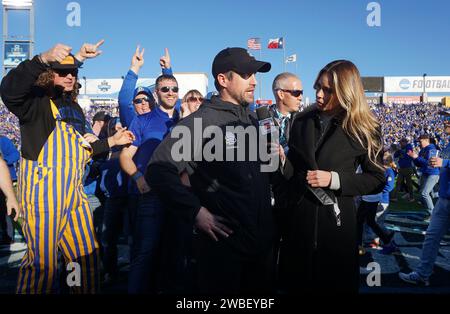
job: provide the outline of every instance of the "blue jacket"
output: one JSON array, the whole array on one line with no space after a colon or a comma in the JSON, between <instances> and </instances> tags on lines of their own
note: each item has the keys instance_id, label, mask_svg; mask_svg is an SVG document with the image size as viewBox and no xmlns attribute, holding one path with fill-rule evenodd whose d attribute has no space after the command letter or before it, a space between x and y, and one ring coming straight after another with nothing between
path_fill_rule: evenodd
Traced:
<instances>
[{"instance_id":1,"label":"blue jacket","mask_svg":"<svg viewBox=\"0 0 450 314\"><path fill-rule=\"evenodd\" d=\"M421 171L423 175L439 175L439 170L440 169L429 166L429 159L434 156L436 156L436 152L437 150L434 144L430 144L424 148L420 150L418 158L414 159L414 164L422 169L421 170Z\"/></svg>"},{"instance_id":2,"label":"blue jacket","mask_svg":"<svg viewBox=\"0 0 450 314\"><path fill-rule=\"evenodd\" d=\"M439 188L439 197L450 199L450 142L441 153L441 158L443 159L443 163L441 169L440 167Z\"/></svg>"},{"instance_id":3,"label":"blue jacket","mask_svg":"<svg viewBox=\"0 0 450 314\"><path fill-rule=\"evenodd\" d=\"M11 178L13 181L17 180L17 176L15 168L15 164L19 161L20 157L20 153L19 152L10 139L5 136L0 136L0 152L3 157L3 158L7 164L10 171Z\"/></svg>"},{"instance_id":4,"label":"blue jacket","mask_svg":"<svg viewBox=\"0 0 450 314\"><path fill-rule=\"evenodd\" d=\"M137 116L133 103L133 97L137 82L138 78L137 74L131 70L129 70L123 81L121 89L118 96L119 110L120 119L123 127L128 127L131 125L131 121ZM167 69L162 69L162 75L172 75L173 73L171 68Z\"/></svg>"},{"instance_id":5,"label":"blue jacket","mask_svg":"<svg viewBox=\"0 0 450 314\"><path fill-rule=\"evenodd\" d=\"M395 181L395 177L396 175L393 169L391 168L387 168L385 172L386 184L382 192L381 201L382 204L389 204L389 193L394 189Z\"/></svg>"},{"instance_id":6,"label":"blue jacket","mask_svg":"<svg viewBox=\"0 0 450 314\"><path fill-rule=\"evenodd\" d=\"M407 151L412 150L413 150L413 148L411 144L407 144L405 147L396 152L395 151L394 158L399 158L398 162L399 168L411 168L413 165L413 159L409 156L407 155Z\"/></svg>"}]
</instances>

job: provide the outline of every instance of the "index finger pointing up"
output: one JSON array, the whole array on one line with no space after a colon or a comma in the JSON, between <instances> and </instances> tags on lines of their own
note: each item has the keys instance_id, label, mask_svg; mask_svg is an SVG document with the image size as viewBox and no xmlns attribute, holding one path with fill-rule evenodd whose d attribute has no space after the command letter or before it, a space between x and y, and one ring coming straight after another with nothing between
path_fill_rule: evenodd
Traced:
<instances>
[{"instance_id":1,"label":"index finger pointing up","mask_svg":"<svg viewBox=\"0 0 450 314\"><path fill-rule=\"evenodd\" d=\"M96 48L97 48L103 44L105 40L103 39L101 40L95 44Z\"/></svg>"},{"instance_id":2,"label":"index finger pointing up","mask_svg":"<svg viewBox=\"0 0 450 314\"><path fill-rule=\"evenodd\" d=\"M168 57L169 57L169 52L168 48L165 48L165 56Z\"/></svg>"}]
</instances>

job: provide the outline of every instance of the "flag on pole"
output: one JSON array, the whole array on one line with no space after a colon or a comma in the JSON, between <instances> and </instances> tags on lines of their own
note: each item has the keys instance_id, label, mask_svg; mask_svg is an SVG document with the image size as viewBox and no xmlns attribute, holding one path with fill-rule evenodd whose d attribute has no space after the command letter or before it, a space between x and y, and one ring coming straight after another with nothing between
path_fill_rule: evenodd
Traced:
<instances>
[{"instance_id":1,"label":"flag on pole","mask_svg":"<svg viewBox=\"0 0 450 314\"><path fill-rule=\"evenodd\" d=\"M270 39L268 45L268 49L283 49L284 42L283 37L279 37L281 38Z\"/></svg>"},{"instance_id":2,"label":"flag on pole","mask_svg":"<svg viewBox=\"0 0 450 314\"><path fill-rule=\"evenodd\" d=\"M247 42L248 49L255 50L261 50L261 39L259 38L249 38Z\"/></svg>"},{"instance_id":3,"label":"flag on pole","mask_svg":"<svg viewBox=\"0 0 450 314\"><path fill-rule=\"evenodd\" d=\"M296 54L294 54L289 56L288 56L285 61L285 63L290 63L295 62L297 61L297 57Z\"/></svg>"}]
</instances>

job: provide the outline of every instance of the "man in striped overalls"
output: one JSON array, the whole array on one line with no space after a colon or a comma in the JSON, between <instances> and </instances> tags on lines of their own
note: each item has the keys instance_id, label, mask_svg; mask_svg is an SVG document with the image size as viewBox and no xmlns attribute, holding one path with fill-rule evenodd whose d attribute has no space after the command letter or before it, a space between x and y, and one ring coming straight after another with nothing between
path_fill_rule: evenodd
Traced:
<instances>
[{"instance_id":1,"label":"man in striped overalls","mask_svg":"<svg viewBox=\"0 0 450 314\"><path fill-rule=\"evenodd\" d=\"M121 129L115 136L100 141L94 136L81 108L76 101L79 85L77 81L78 68L86 58L94 58L102 52L98 50L103 41L94 45L86 43L74 57L71 53L71 47L59 44L48 51L23 62L9 72L2 81L0 89L2 98L8 109L18 117L20 122L22 144L19 183L19 198L24 222L22 226L27 245L27 251L20 266L16 293L49 293L57 291L58 275L57 268L59 251L63 255L69 275L66 281L72 292L85 293L96 293L98 286L98 244L94 231L92 217L86 195L83 189L83 178L86 165L92 156L109 150L111 146L129 144L134 138L131 132Z\"/></svg>"}]
</instances>

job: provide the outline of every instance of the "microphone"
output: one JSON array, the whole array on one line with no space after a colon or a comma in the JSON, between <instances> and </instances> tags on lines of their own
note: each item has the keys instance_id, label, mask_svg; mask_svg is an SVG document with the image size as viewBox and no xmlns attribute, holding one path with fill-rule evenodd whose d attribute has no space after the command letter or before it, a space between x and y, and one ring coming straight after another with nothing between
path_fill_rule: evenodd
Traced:
<instances>
[{"instance_id":1,"label":"microphone","mask_svg":"<svg viewBox=\"0 0 450 314\"><path fill-rule=\"evenodd\" d=\"M264 159L261 155L261 160L265 162L268 161L267 168L265 171L270 172L276 171L278 169L280 160L279 153L273 154L275 153L274 149L278 149L279 141L279 135L278 124L269 111L269 106L262 106L258 108L257 107L256 111L259 127L260 139L262 139L262 142L260 141L259 152L265 155ZM266 151L262 152L265 139L267 142Z\"/></svg>"},{"instance_id":2,"label":"microphone","mask_svg":"<svg viewBox=\"0 0 450 314\"><path fill-rule=\"evenodd\" d=\"M256 107L256 112L260 129L262 133L262 135L267 135L267 140L270 144L272 136L272 133L275 133L276 129L275 128L275 122L273 118L270 114L269 111L269 107L264 105L257 108Z\"/></svg>"}]
</instances>

